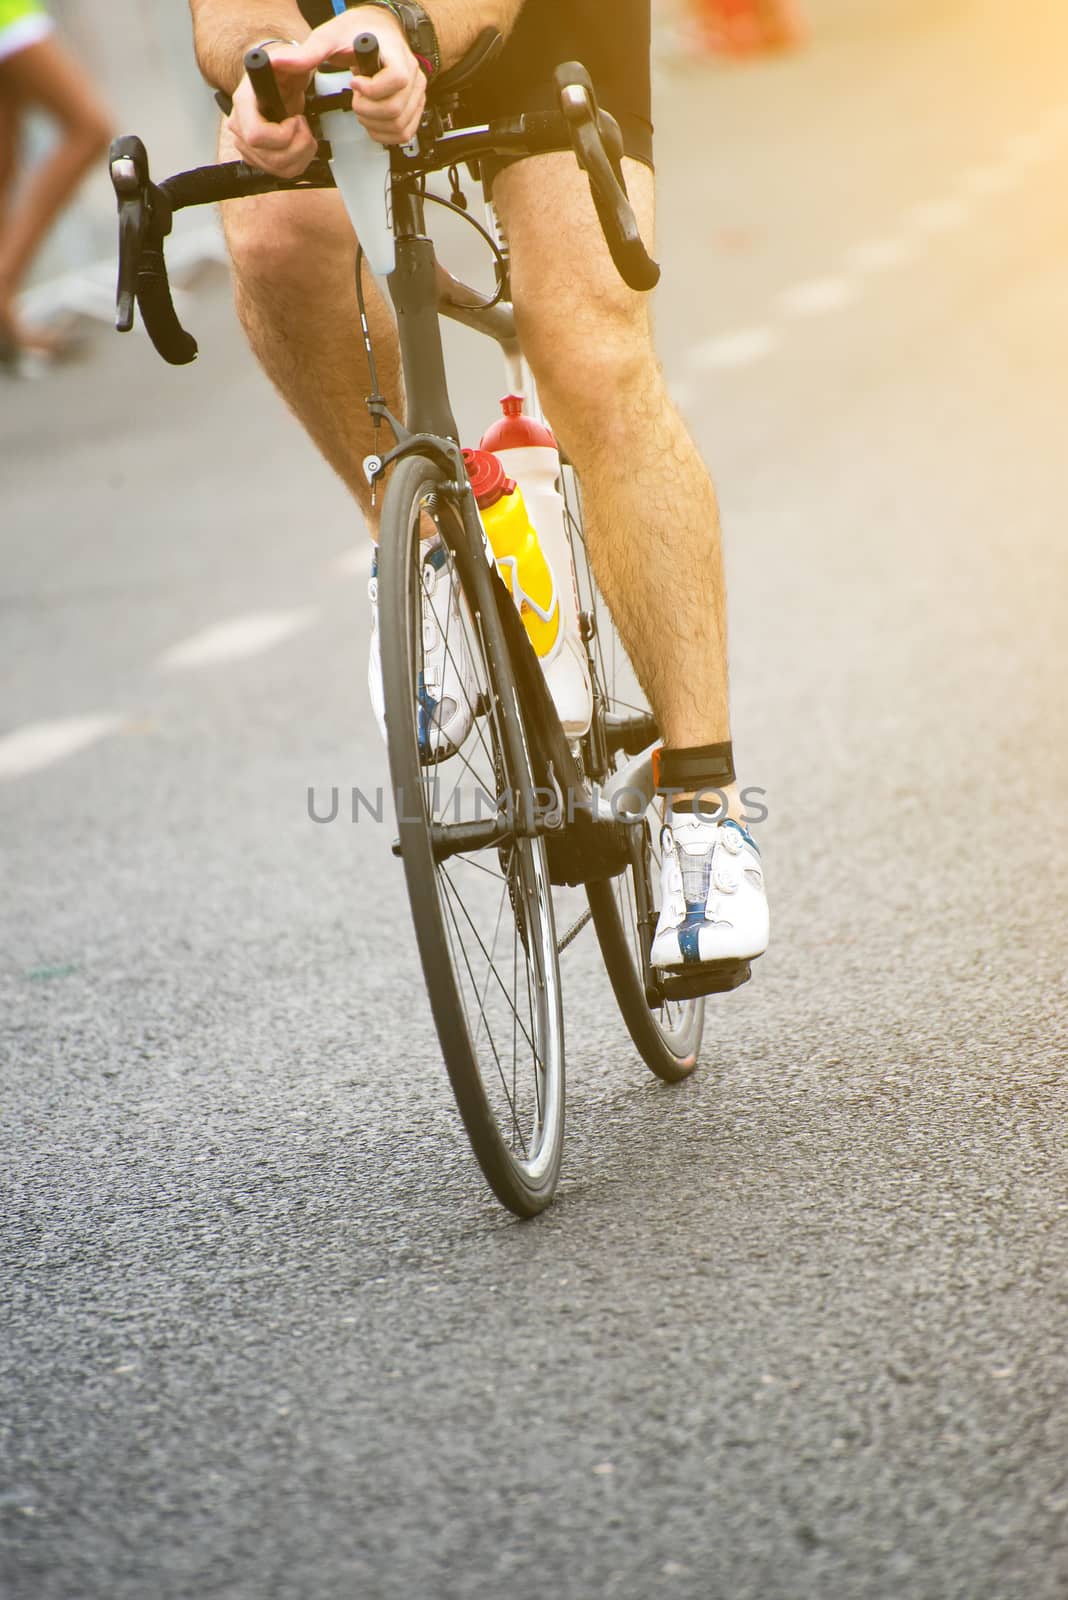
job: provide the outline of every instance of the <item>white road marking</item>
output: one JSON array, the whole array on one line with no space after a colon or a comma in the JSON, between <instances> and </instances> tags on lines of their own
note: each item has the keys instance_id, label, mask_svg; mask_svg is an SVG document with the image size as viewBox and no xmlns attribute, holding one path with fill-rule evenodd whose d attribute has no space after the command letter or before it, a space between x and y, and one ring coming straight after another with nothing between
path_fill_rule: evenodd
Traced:
<instances>
[{"instance_id":1,"label":"white road marking","mask_svg":"<svg viewBox=\"0 0 1068 1600\"><path fill-rule=\"evenodd\" d=\"M310 625L318 613L313 606L292 611L255 613L237 617L210 627L171 648L158 658L156 666L165 669L184 669L251 658L268 650Z\"/></svg>"},{"instance_id":2,"label":"white road marking","mask_svg":"<svg viewBox=\"0 0 1068 1600\"><path fill-rule=\"evenodd\" d=\"M918 256L918 249L915 241L901 236L891 236L864 242L852 248L846 255L846 263L853 272L877 272L891 270L910 264Z\"/></svg>"},{"instance_id":3,"label":"white road marking","mask_svg":"<svg viewBox=\"0 0 1068 1600\"><path fill-rule=\"evenodd\" d=\"M1019 176L1018 168L1011 161L1000 161L973 168L963 175L960 186L966 193L980 197L994 196L1006 193L1017 184Z\"/></svg>"},{"instance_id":4,"label":"white road marking","mask_svg":"<svg viewBox=\"0 0 1068 1600\"><path fill-rule=\"evenodd\" d=\"M761 325L706 340L693 348L689 355L689 364L697 370L715 368L739 368L751 365L769 356L777 348L779 337L771 326Z\"/></svg>"},{"instance_id":5,"label":"white road marking","mask_svg":"<svg viewBox=\"0 0 1068 1600\"><path fill-rule=\"evenodd\" d=\"M16 778L34 772L83 750L116 730L122 723L122 717L111 714L98 714L39 722L25 725L0 739L0 780Z\"/></svg>"},{"instance_id":6,"label":"white road marking","mask_svg":"<svg viewBox=\"0 0 1068 1600\"><path fill-rule=\"evenodd\" d=\"M1055 143L1053 138L1041 131L1034 131L1014 136L1007 141L1005 147L1005 157L1011 163L1021 168L1033 165L1051 154Z\"/></svg>"},{"instance_id":7,"label":"white road marking","mask_svg":"<svg viewBox=\"0 0 1068 1600\"><path fill-rule=\"evenodd\" d=\"M369 537L359 544L346 551L331 564L331 571L341 576L357 578L367 578L370 572L372 555L372 544Z\"/></svg>"},{"instance_id":8,"label":"white road marking","mask_svg":"<svg viewBox=\"0 0 1068 1600\"><path fill-rule=\"evenodd\" d=\"M909 212L906 220L909 225L926 233L938 234L951 231L963 226L971 220L973 213L972 206L963 197L956 197L917 206Z\"/></svg>"},{"instance_id":9,"label":"white road marking","mask_svg":"<svg viewBox=\"0 0 1068 1600\"><path fill-rule=\"evenodd\" d=\"M853 280L846 276L829 276L800 283L787 290L776 299L776 306L785 316L804 317L823 315L842 309L859 299L859 289Z\"/></svg>"}]
</instances>

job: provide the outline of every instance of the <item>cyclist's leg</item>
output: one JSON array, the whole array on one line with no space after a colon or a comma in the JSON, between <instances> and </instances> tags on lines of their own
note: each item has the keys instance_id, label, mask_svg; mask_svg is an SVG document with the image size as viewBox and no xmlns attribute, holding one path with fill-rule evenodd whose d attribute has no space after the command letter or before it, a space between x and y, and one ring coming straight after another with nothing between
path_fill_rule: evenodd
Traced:
<instances>
[{"instance_id":1,"label":"cyclist's leg","mask_svg":"<svg viewBox=\"0 0 1068 1600\"><path fill-rule=\"evenodd\" d=\"M587 538L595 574L669 745L691 748L729 740L724 587L717 502L709 474L670 398L653 348L648 300L625 287L607 252L585 180L569 154L525 160L501 171L494 184L494 199L509 237L516 308L522 338L546 411L575 464L583 485ZM646 240L651 243L654 214L653 177L649 167L628 159L626 178Z\"/></svg>"},{"instance_id":2,"label":"cyclist's leg","mask_svg":"<svg viewBox=\"0 0 1068 1600\"><path fill-rule=\"evenodd\" d=\"M17 103L13 97L0 96L0 238L2 236L16 181L19 134L19 112Z\"/></svg>"},{"instance_id":3,"label":"cyclist's leg","mask_svg":"<svg viewBox=\"0 0 1068 1600\"><path fill-rule=\"evenodd\" d=\"M50 32L0 58L0 99L6 106L2 136L6 154L12 154L17 124L16 113L37 107L58 124L60 136L54 148L29 174L26 182L11 200L0 229L0 328L14 329L14 300L36 253L55 219L91 165L103 154L111 134L109 119L90 82L71 55Z\"/></svg>"},{"instance_id":4,"label":"cyclist's leg","mask_svg":"<svg viewBox=\"0 0 1068 1600\"><path fill-rule=\"evenodd\" d=\"M668 394L653 350L648 303L622 285L606 249L584 179L567 158L552 156L519 162L498 175L494 191L511 243L516 303L521 335L549 414L583 481L587 545L598 581L669 745L680 788L707 788L705 774L730 738L723 569L716 498L710 477ZM715 780L726 793L730 820L722 825L680 794L665 814L659 916L649 959L694 994L746 981L750 962L767 948L769 923L759 851L746 830L737 785ZM627 180L647 242L652 243L653 187L650 168L628 161Z\"/></svg>"},{"instance_id":5,"label":"cyclist's leg","mask_svg":"<svg viewBox=\"0 0 1068 1600\"><path fill-rule=\"evenodd\" d=\"M336 191L311 191L260 196L227 203L221 209L234 270L236 307L250 344L265 371L324 456L368 514L371 504L361 462L376 446L365 400L371 388L354 290L356 241L342 203ZM399 360L393 320L369 272L364 273L367 311L380 383L391 409L403 414ZM224 128L219 158L233 159ZM387 427L377 441L381 449L391 441Z\"/></svg>"}]
</instances>

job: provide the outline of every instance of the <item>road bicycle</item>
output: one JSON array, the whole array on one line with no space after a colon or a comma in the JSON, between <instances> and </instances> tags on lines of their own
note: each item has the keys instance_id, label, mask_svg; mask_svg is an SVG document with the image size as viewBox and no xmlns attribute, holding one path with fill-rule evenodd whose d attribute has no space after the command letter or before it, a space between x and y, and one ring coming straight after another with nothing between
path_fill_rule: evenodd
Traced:
<instances>
[{"instance_id":1,"label":"road bicycle","mask_svg":"<svg viewBox=\"0 0 1068 1600\"><path fill-rule=\"evenodd\" d=\"M279 190L335 186L341 190L360 241L355 287L363 307L363 255L389 291L397 321L407 402L402 422L377 391L373 350L364 330L374 390L367 402L372 417L390 430L393 445L364 463L373 486L384 484L377 579L388 752L402 862L427 991L446 1067L474 1154L498 1200L522 1218L539 1213L553 1198L561 1165L565 1114L564 1013L560 959L591 921L622 1018L643 1061L664 1081L684 1080L696 1067L710 980L655 970L648 959L657 917L659 870L654 761L660 732L598 590L586 551L580 485L572 465L562 457L559 484L579 597L581 638L593 697L588 730L566 732L516 604L500 574L472 491L450 402L440 320L442 315L497 341L513 388L537 415L535 393L519 347L509 296L507 243L491 225L474 224L494 253L497 293L483 296L440 270L424 218L432 202L463 212L459 170L491 155L572 151L585 172L608 247L623 279L639 292L652 288L660 274L643 245L625 186L619 125L598 107L594 86L581 64L565 63L554 74L559 111L528 113L474 126L457 126L461 90L496 57L501 37L487 29L462 61L432 82L420 133L410 145L385 151L360 131L343 78L319 72L305 110L321 139L318 157L298 181L280 180L238 161L201 168L153 184L144 145L130 135L114 141L109 162L121 212L117 327L128 331L137 305L156 350L172 365L194 360L198 346L176 318L163 250L175 210ZM428 622L443 632L447 660L464 664L471 730L459 749L438 761L427 747L423 664ZM265 51L245 60L264 115L285 116ZM725 992L747 981L748 963L724 963L715 985ZM377 41L367 33L354 41L361 72L377 68ZM436 547L448 581L428 583L427 552ZM428 177L448 172L452 198L432 193Z\"/></svg>"}]
</instances>

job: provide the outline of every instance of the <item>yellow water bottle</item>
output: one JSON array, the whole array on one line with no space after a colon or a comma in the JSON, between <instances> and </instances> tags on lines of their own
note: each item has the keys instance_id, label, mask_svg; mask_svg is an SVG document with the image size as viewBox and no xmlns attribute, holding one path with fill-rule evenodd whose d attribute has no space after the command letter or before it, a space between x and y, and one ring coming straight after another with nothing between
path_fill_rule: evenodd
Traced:
<instances>
[{"instance_id":1,"label":"yellow water bottle","mask_svg":"<svg viewBox=\"0 0 1068 1600\"><path fill-rule=\"evenodd\" d=\"M494 454L479 450L464 450L463 456L484 527L500 573L513 596L536 654L545 659L555 647L560 630L560 607L554 576L528 515L522 493Z\"/></svg>"}]
</instances>

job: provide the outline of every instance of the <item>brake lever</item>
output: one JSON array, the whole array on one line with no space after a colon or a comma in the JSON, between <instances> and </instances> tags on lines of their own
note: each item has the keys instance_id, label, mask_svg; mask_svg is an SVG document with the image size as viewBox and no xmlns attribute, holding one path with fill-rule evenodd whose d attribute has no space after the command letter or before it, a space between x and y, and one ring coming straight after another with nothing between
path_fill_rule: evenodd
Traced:
<instances>
[{"instance_id":1,"label":"brake lever","mask_svg":"<svg viewBox=\"0 0 1068 1600\"><path fill-rule=\"evenodd\" d=\"M180 365L194 361L198 348L195 339L183 328L177 316L171 296L164 255L164 240L171 231L173 212L168 196L150 180L147 151L137 136L121 136L113 141L109 155L109 168L119 207L119 260L116 302L116 328L123 333L133 328L135 304L139 306L144 324L155 349L169 364Z\"/></svg>"},{"instance_id":2,"label":"brake lever","mask_svg":"<svg viewBox=\"0 0 1068 1600\"><path fill-rule=\"evenodd\" d=\"M636 291L649 291L660 281L660 265L647 253L626 188L621 162L622 137L616 121L598 107L592 80L582 64L573 61L555 68L554 81L563 114L569 125L575 157L588 178L592 197L612 258L625 282Z\"/></svg>"},{"instance_id":3,"label":"brake lever","mask_svg":"<svg viewBox=\"0 0 1068 1600\"><path fill-rule=\"evenodd\" d=\"M112 142L109 154L109 171L118 202L119 222L119 255L116 300L116 329L127 333L133 328L138 274L140 269L147 218L148 168L147 153L141 140L135 136L120 136Z\"/></svg>"}]
</instances>

